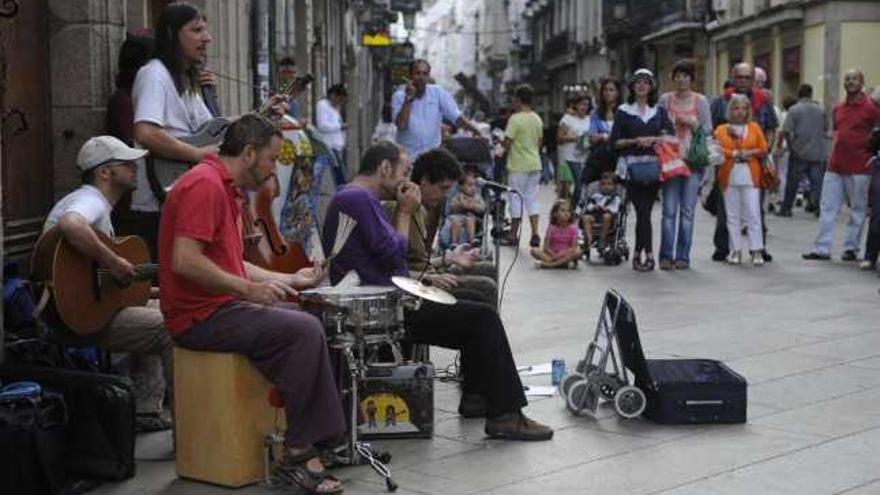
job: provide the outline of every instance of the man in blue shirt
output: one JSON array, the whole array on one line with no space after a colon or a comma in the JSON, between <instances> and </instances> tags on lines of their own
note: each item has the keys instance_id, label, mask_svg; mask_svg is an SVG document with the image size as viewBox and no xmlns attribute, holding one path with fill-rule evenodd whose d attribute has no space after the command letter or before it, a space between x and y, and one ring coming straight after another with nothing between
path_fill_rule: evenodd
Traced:
<instances>
[{"instance_id":1,"label":"man in blue shirt","mask_svg":"<svg viewBox=\"0 0 880 495\"><path fill-rule=\"evenodd\" d=\"M407 151L410 158L414 160L424 152L441 145L441 123L443 119L465 128L479 138L479 130L467 119L462 115L452 96L443 88L434 84L428 84L431 68L427 60L417 59L410 66L410 76L406 85L398 89L392 96L392 116L398 130L397 140Z\"/></svg>"}]
</instances>

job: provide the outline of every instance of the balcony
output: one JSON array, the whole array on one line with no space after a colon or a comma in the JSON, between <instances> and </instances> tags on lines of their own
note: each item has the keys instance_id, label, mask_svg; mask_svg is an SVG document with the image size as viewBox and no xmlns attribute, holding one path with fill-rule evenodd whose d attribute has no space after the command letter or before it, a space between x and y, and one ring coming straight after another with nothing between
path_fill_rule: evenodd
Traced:
<instances>
[{"instance_id":1,"label":"balcony","mask_svg":"<svg viewBox=\"0 0 880 495\"><path fill-rule=\"evenodd\" d=\"M604 11L604 21L606 28L606 33L609 37L630 36L634 35L640 37L646 34L663 30L680 23L703 23L710 11L709 6L710 0L658 0L654 1L638 0L611 0L609 8Z\"/></svg>"},{"instance_id":2,"label":"balcony","mask_svg":"<svg viewBox=\"0 0 880 495\"><path fill-rule=\"evenodd\" d=\"M544 44L543 52L541 58L545 60L567 53L572 50L571 43L571 37L569 31L563 31L547 40Z\"/></svg>"}]
</instances>

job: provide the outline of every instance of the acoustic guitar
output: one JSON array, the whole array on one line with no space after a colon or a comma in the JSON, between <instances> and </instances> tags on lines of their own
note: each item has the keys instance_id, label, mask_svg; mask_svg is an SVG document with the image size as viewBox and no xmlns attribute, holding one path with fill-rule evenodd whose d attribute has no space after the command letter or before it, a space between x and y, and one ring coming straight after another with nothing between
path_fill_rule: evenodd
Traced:
<instances>
[{"instance_id":1,"label":"acoustic guitar","mask_svg":"<svg viewBox=\"0 0 880 495\"><path fill-rule=\"evenodd\" d=\"M50 298L45 310L49 323L62 324L76 334L87 335L98 331L108 324L119 310L128 307L145 305L150 298L152 277L157 273L157 265L149 263L150 257L148 248L144 240L136 236L112 238L99 231L95 231L101 241L115 253L135 265L135 280L127 285L120 284L106 269L100 268L96 262L84 256L66 240L57 226L41 234L34 249L31 265L31 276L35 286L49 292Z\"/></svg>"},{"instance_id":2,"label":"acoustic guitar","mask_svg":"<svg viewBox=\"0 0 880 495\"><path fill-rule=\"evenodd\" d=\"M151 153L146 159L146 174L150 188L160 203L164 202L165 197L175 181L196 163L160 157ZM225 132L230 123L228 119L216 117L204 123L193 135L176 138L183 142L197 148L220 144L225 136ZM279 95L286 98L295 93L301 91L314 80L313 75L307 74L297 78L282 91ZM209 107L218 108L214 93L203 93L205 98L215 100L206 102ZM256 113L266 116L269 112L271 107L265 106Z\"/></svg>"}]
</instances>

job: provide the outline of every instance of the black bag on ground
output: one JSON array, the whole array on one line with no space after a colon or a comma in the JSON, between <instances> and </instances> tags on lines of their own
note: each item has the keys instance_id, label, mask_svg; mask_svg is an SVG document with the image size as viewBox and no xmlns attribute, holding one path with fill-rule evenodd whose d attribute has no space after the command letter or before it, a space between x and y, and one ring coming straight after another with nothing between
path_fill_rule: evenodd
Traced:
<instances>
[{"instance_id":1,"label":"black bag on ground","mask_svg":"<svg viewBox=\"0 0 880 495\"><path fill-rule=\"evenodd\" d=\"M118 480L130 478L135 474L134 450L135 446L135 406L131 379L119 376L52 368L18 365L0 366L0 380L6 382L27 380L39 382L44 386L62 392L67 404L69 420L68 436L69 444L69 472L76 476Z\"/></svg>"},{"instance_id":2,"label":"black bag on ground","mask_svg":"<svg viewBox=\"0 0 880 495\"><path fill-rule=\"evenodd\" d=\"M606 298L606 303L617 307L608 307L611 315L617 315L613 321L624 364L635 375L635 384L646 394L647 404L644 416L658 423L671 424L700 423L745 423L747 418L747 381L720 361L705 359L645 359L638 332L634 311L622 297L611 291L612 296Z\"/></svg>"},{"instance_id":3,"label":"black bag on ground","mask_svg":"<svg viewBox=\"0 0 880 495\"><path fill-rule=\"evenodd\" d=\"M62 492L67 481L67 463L69 459L67 430L68 420L66 405L61 395L44 389L38 398L7 400L0 401L0 484L5 494L54 495Z\"/></svg>"}]
</instances>

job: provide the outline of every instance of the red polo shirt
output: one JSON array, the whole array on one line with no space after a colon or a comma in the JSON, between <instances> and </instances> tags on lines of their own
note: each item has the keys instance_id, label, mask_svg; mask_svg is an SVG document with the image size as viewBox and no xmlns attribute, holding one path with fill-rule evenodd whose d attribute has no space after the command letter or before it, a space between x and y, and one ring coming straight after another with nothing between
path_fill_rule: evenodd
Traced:
<instances>
[{"instance_id":1,"label":"red polo shirt","mask_svg":"<svg viewBox=\"0 0 880 495\"><path fill-rule=\"evenodd\" d=\"M834 136L828 171L844 174L871 174L871 170L866 166L871 157L869 146L869 139L872 129L880 123L880 109L866 94L862 94L851 102L845 100L834 106L833 113Z\"/></svg>"},{"instance_id":2,"label":"red polo shirt","mask_svg":"<svg viewBox=\"0 0 880 495\"><path fill-rule=\"evenodd\" d=\"M226 168L217 156L207 156L204 160L182 176L176 183L166 198L162 212L159 236L159 260L160 300L166 326L171 333L178 335L195 323L205 319L222 305L234 299L232 296L212 293L172 271L172 254L174 238L182 236L205 242L204 254L219 267L229 273L246 278L243 255L242 224L240 206L242 198L241 191L232 181Z\"/></svg>"}]
</instances>

